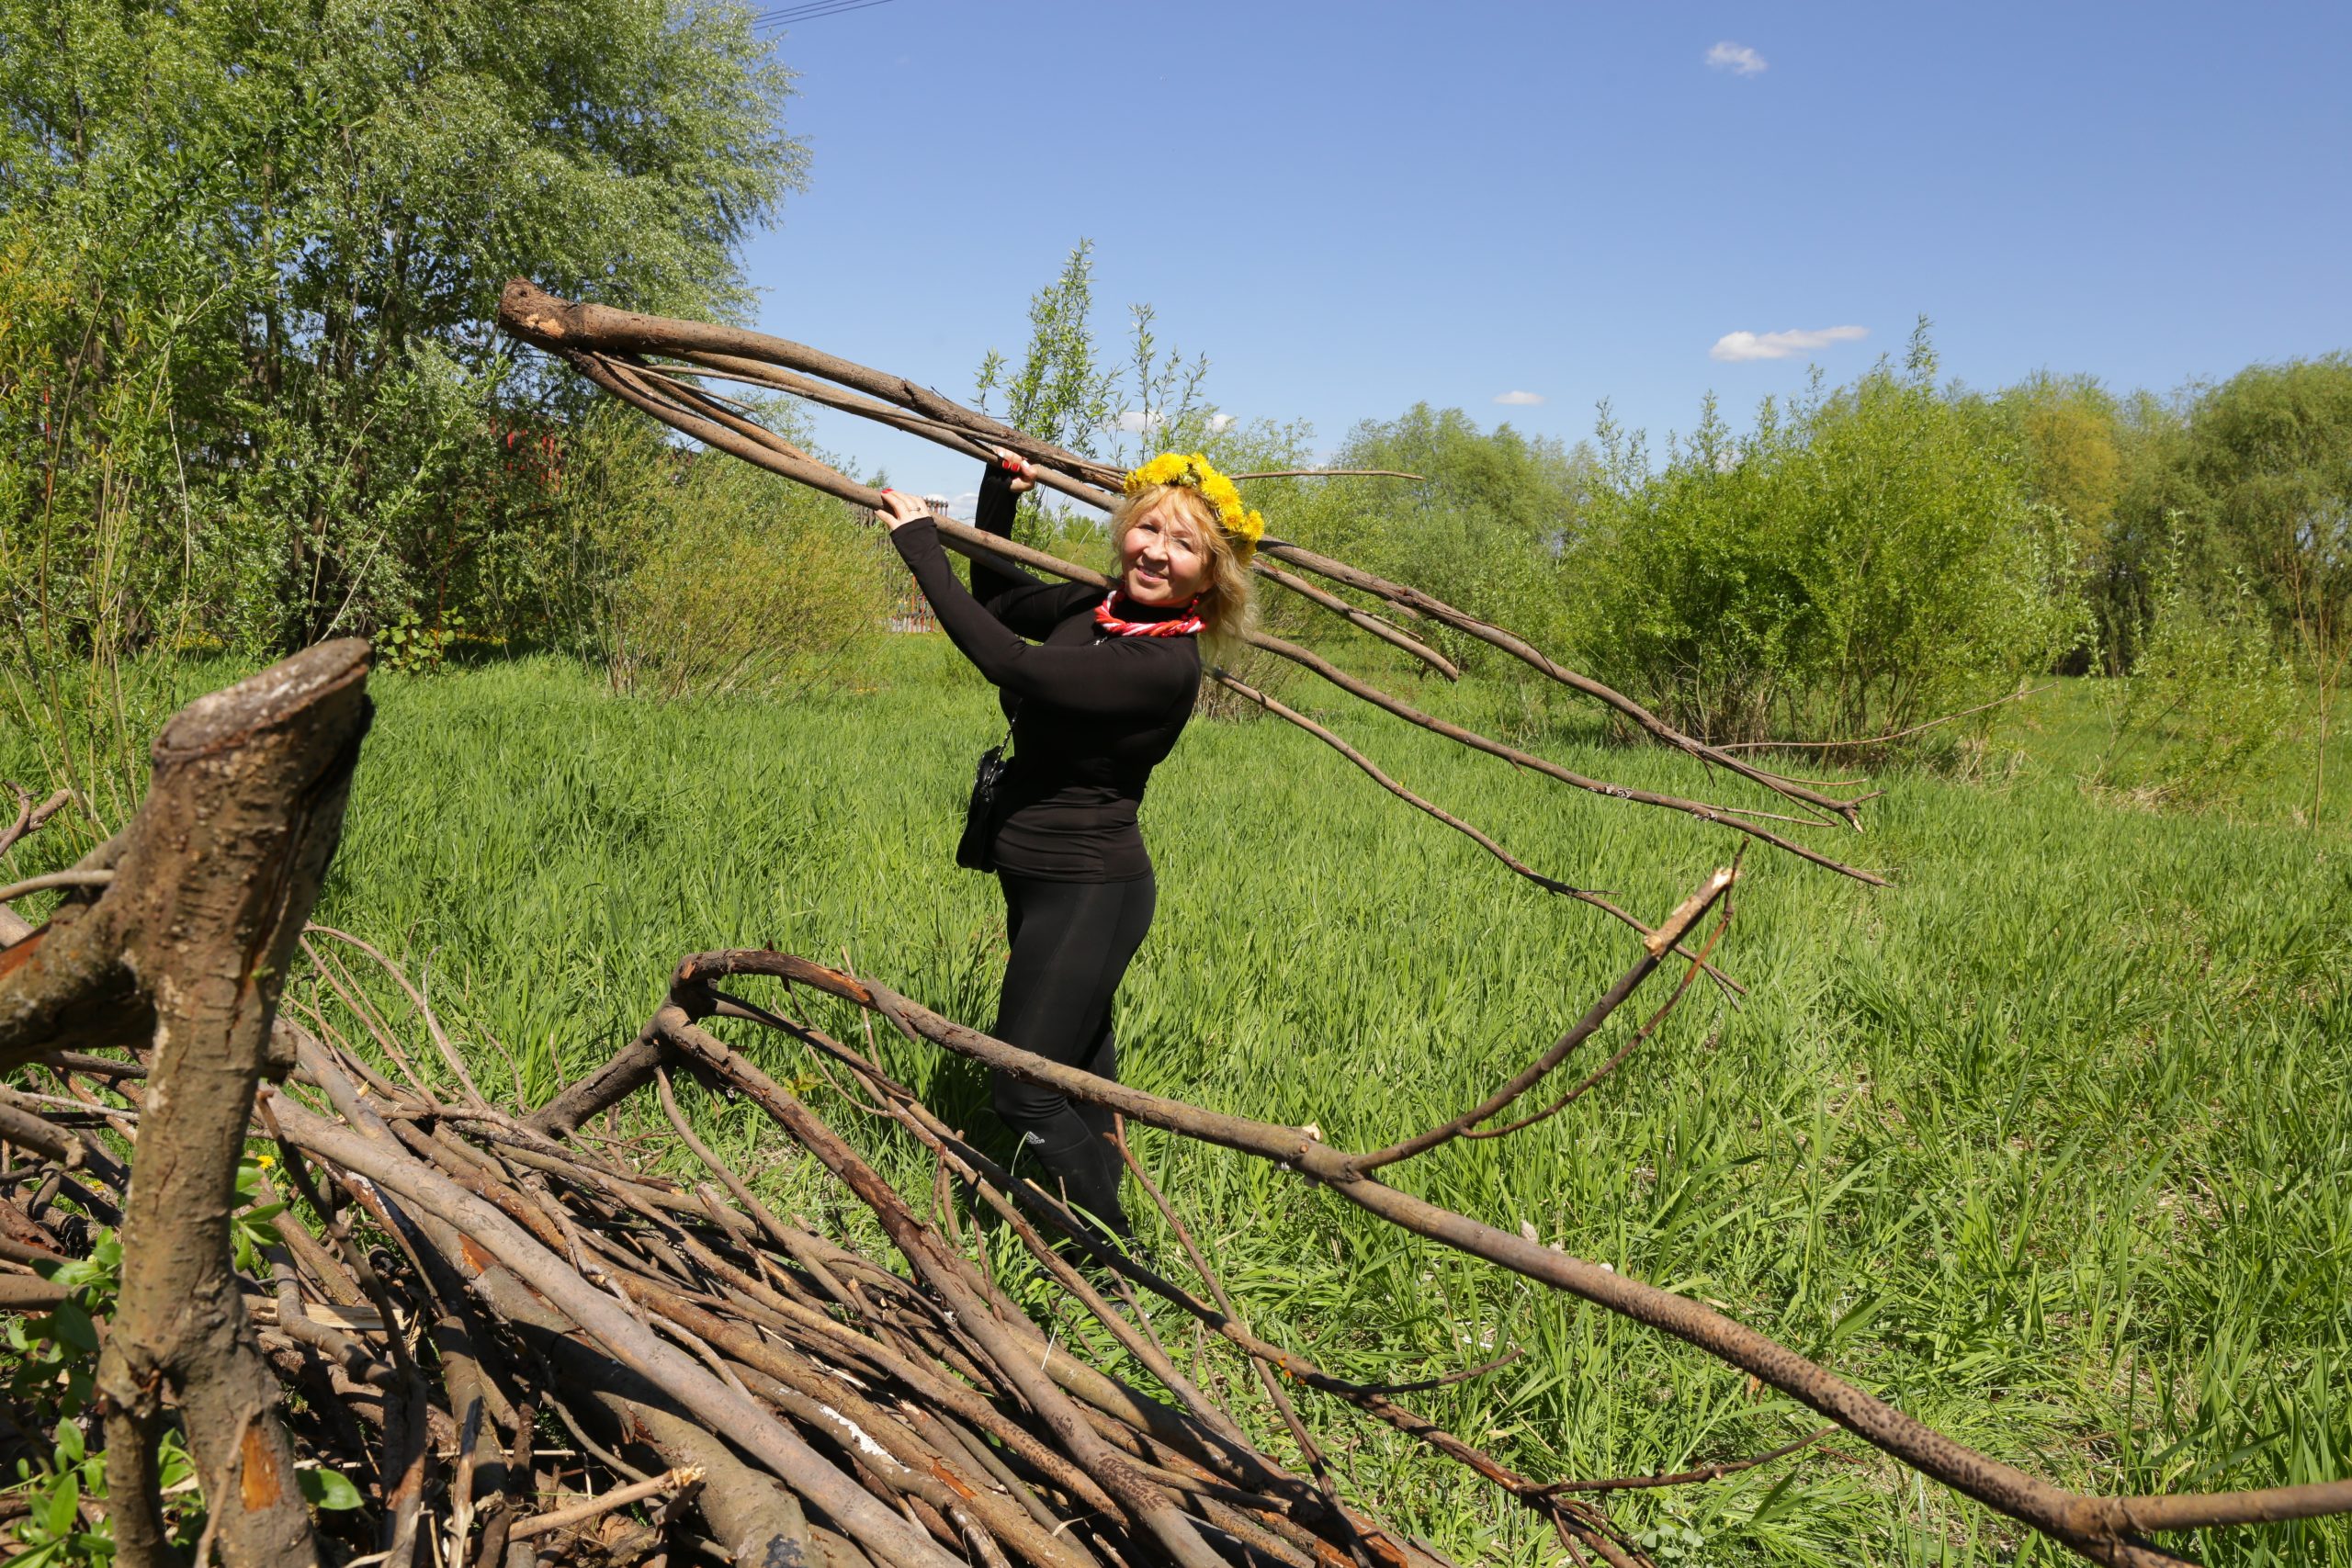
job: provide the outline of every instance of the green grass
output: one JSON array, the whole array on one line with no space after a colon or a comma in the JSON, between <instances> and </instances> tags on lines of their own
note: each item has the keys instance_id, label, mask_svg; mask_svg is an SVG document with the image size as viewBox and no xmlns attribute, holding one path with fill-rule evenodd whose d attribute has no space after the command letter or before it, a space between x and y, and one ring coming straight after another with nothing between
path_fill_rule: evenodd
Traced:
<instances>
[{"instance_id":1,"label":"green grass","mask_svg":"<svg viewBox=\"0 0 2352 1568\"><path fill-rule=\"evenodd\" d=\"M1754 990L1735 1014L1702 987L1656 1041L1566 1116L1499 1144L1455 1145L1393 1173L1425 1196L1724 1308L1969 1443L2068 1485L2109 1492L2274 1484L2352 1474L2352 840L2286 826L2120 810L2076 786L2086 714L2074 692L2020 729L2030 760L1989 785L1897 774L1861 835L1812 836L1898 883L1876 893L1778 854L1753 852L1719 961ZM951 865L969 761L994 735L985 690L935 638L899 638L867 689L798 702L668 706L614 699L596 680L549 661L375 684L379 708L320 918L387 943L429 980L482 1078L539 1100L633 1034L684 952L763 943L854 964L948 1014L986 1025L1004 943L994 884ZM1144 817L1161 881L1158 922L1121 996L1122 1061L1140 1087L1372 1145L1460 1110L1543 1046L1631 959L1629 932L1527 886L1284 726L1198 722L1155 779ZM1539 1478L1650 1472L1770 1448L1818 1423L1679 1343L1379 1225L1254 1161L1146 1134L1141 1149L1186 1208L1260 1327L1345 1374L1383 1379L1442 1373L1517 1345L1529 1354L1501 1373L1409 1403ZM1845 1439L1802 1461L1616 1505L1665 1563L2053 1562L2058 1553ZM1735 847L1724 830L1566 790L1294 688L1406 781L1487 828L1536 866L1659 915ZM1432 1455L1328 1402L1306 1406L1360 1494L1468 1561L1551 1561L1519 1514ZM852 1231L861 1217L746 1107L694 1101L713 1139L785 1203ZM2336 1524L2219 1533L2173 1543L2217 1563L2352 1563L2352 1530ZM1626 783L1721 795L1682 761L1553 729L1545 747L1571 765ZM954 1121L981 1123L982 1089L966 1066L880 1035L888 1061ZM912 1191L929 1192L928 1166L820 1089L811 1098ZM1533 732L1545 724L1507 690L1473 686L1421 698ZM800 1070L796 1055L738 1030L775 1068ZM1238 1392L1237 1366L1211 1353L1203 1376ZM628 1122L663 1158L658 1112Z\"/></svg>"}]
</instances>

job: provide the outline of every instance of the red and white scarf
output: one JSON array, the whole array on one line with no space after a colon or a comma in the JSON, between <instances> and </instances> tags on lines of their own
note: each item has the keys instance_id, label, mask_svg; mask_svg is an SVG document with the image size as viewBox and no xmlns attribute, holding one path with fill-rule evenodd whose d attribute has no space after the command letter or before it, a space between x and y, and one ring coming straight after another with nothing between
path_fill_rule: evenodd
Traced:
<instances>
[{"instance_id":1,"label":"red and white scarf","mask_svg":"<svg viewBox=\"0 0 2352 1568\"><path fill-rule=\"evenodd\" d=\"M1102 635L1119 637L1171 637L1195 635L1204 630L1204 622L1196 611L1197 598L1184 608L1184 613L1166 621L1131 621L1115 615L1112 607L1123 596L1114 589L1093 611L1093 620Z\"/></svg>"}]
</instances>

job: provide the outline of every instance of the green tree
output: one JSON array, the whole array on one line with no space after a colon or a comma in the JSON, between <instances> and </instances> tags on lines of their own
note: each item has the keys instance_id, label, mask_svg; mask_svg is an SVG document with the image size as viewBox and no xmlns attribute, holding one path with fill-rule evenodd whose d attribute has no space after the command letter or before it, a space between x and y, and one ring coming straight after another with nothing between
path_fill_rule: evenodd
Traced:
<instances>
[{"instance_id":1,"label":"green tree","mask_svg":"<svg viewBox=\"0 0 2352 1568\"><path fill-rule=\"evenodd\" d=\"M2190 498L2186 471L2189 400L2184 397L2163 397L2143 390L2119 402L2117 425L2119 476L2116 502L2103 530L2086 591L2096 626L2098 656L2104 673L2120 676L2132 668L2140 657L2161 583L2192 580L2201 588L2227 578L2231 563L2200 517L2187 511Z\"/></svg>"},{"instance_id":2,"label":"green tree","mask_svg":"<svg viewBox=\"0 0 2352 1568\"><path fill-rule=\"evenodd\" d=\"M2310 684L2313 707L2312 820L2316 825L2324 787L2324 767L2334 703L2352 658L2352 355L2341 354L2247 368L2202 397L2190 417L2182 468L2188 511L2203 518L2265 605L2278 637L2290 649Z\"/></svg>"},{"instance_id":3,"label":"green tree","mask_svg":"<svg viewBox=\"0 0 2352 1568\"><path fill-rule=\"evenodd\" d=\"M2292 638L2300 655L2317 661L2332 660L2352 623L2352 355L2335 354L2313 359L2252 367L2206 393L2193 408L2183 458L2188 509L2203 513L2257 585L2281 633Z\"/></svg>"},{"instance_id":4,"label":"green tree","mask_svg":"<svg viewBox=\"0 0 2352 1568\"><path fill-rule=\"evenodd\" d=\"M2064 546L2054 558L2067 569L2064 580L2051 584L2053 592L2078 597L2097 611L2099 587L2110 575L2109 536L2125 478L2124 433L2119 402L2094 378L2042 372L2002 391L1994 403L2006 419L2021 464L2027 493L2047 512ZM2075 657L2086 668L2096 650L2087 643Z\"/></svg>"},{"instance_id":5,"label":"green tree","mask_svg":"<svg viewBox=\"0 0 2352 1568\"><path fill-rule=\"evenodd\" d=\"M1092 240L1080 238L1055 279L1033 295L1028 312L1030 340L1017 369L997 349L989 350L976 377L978 407L1031 435L1088 457L1097 456L1097 442L1114 422L1116 375L1098 366L1092 318ZM1003 399L1001 411L989 408L992 396Z\"/></svg>"},{"instance_id":6,"label":"green tree","mask_svg":"<svg viewBox=\"0 0 2352 1568\"><path fill-rule=\"evenodd\" d=\"M518 272L562 290L677 313L726 316L747 301L733 247L798 179L804 154L780 126L788 77L752 33L748 8L691 0L600 0L520 12L490 0L265 0L232 6L0 0L0 318L11 329L0 425L0 496L10 537L0 588L54 647L175 634L277 648L380 624L403 609L539 633L529 600L549 555L548 488L560 459L543 446L582 406L576 388L509 357L491 321L499 286Z\"/></svg>"},{"instance_id":7,"label":"green tree","mask_svg":"<svg viewBox=\"0 0 2352 1568\"><path fill-rule=\"evenodd\" d=\"M1590 450L1521 433L1507 423L1486 432L1463 411L1417 404L1394 420L1359 423L1333 457L1332 467L1406 472L1419 479L1344 479L1303 485L1280 530L1398 581L1410 582L1484 619L1555 647L1566 630L1559 563L1577 532L1597 463ZM1436 637L1448 656L1473 668L1494 662L1486 644L1425 625L1415 635Z\"/></svg>"},{"instance_id":8,"label":"green tree","mask_svg":"<svg viewBox=\"0 0 2352 1568\"><path fill-rule=\"evenodd\" d=\"M1093 321L1092 242L1080 238L1055 279L1031 297L1029 342L1017 370L1000 350L989 350L977 375L978 406L1027 434L1090 457L1136 467L1160 450L1201 450L1226 471L1300 466L1310 434L1306 426L1264 420L1243 423L1225 414L1203 395L1209 361L1162 346L1156 333L1157 312L1148 303L1131 306L1125 356L1121 364L1102 364ZM1044 493L1031 492L1015 522L1016 537L1089 565L1104 565L1106 540L1097 520L1086 513L1049 505ZM1001 397L1002 407L990 409L991 397Z\"/></svg>"},{"instance_id":9,"label":"green tree","mask_svg":"<svg viewBox=\"0 0 2352 1568\"><path fill-rule=\"evenodd\" d=\"M2086 558L2095 550L2098 537L2114 513L2123 478L2117 400L2093 378L2041 373L2004 391L1996 400L2012 420L2029 491L2034 499L2061 512L2082 536Z\"/></svg>"}]
</instances>

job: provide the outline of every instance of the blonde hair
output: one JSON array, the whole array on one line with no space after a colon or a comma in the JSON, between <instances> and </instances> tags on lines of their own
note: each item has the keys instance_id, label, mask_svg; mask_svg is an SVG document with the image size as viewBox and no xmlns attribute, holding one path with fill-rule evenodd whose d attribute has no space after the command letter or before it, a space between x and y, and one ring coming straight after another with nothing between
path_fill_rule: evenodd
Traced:
<instances>
[{"instance_id":1,"label":"blonde hair","mask_svg":"<svg viewBox=\"0 0 2352 1568\"><path fill-rule=\"evenodd\" d=\"M1209 559L1209 579L1201 594L1198 611L1208 637L1223 643L1239 637L1250 625L1252 605L1250 566L1238 544L1222 526L1216 507L1197 488L1178 484L1155 484L1122 496L1111 510L1108 525L1114 565L1120 558L1125 536L1136 523L1163 506L1172 508L1191 524Z\"/></svg>"}]
</instances>

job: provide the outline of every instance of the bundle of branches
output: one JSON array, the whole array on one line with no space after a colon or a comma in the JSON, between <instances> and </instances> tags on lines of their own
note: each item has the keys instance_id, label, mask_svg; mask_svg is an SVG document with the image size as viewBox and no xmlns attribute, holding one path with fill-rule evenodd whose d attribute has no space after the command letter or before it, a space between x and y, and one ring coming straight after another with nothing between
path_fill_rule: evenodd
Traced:
<instances>
[{"instance_id":1,"label":"bundle of branches","mask_svg":"<svg viewBox=\"0 0 2352 1568\"><path fill-rule=\"evenodd\" d=\"M260 1093L255 1128L274 1147L249 1166L248 1270L231 1273L261 1356L277 1378L294 1461L342 1478L306 1489L327 1503L312 1542L281 1530L277 1557L248 1556L260 1520L212 1507L224 1561L377 1560L498 1564L639 1562L658 1552L746 1563L944 1568L948 1562L1064 1568L1125 1562L1338 1564L1353 1551L1402 1568L1440 1568L1445 1560L1342 1502L1329 1480L1292 1476L1177 1377L1192 1407L1164 1404L1058 1346L873 1173L848 1143L725 1045L699 1037L698 1069L746 1090L870 1205L912 1268L902 1274L767 1210L698 1140L662 1077L660 1100L710 1178L690 1187L547 1136L469 1092L445 1102L427 1080L382 1077L360 1055L281 1022L298 1064L288 1085ZM172 1087L141 1063L84 1057L43 1063L73 1097L12 1098L8 1138L38 1156L11 1174L40 1188L27 1204L0 1199L11 1236L10 1304L99 1313L82 1262L124 1200L125 1162L91 1130L109 1122L135 1146L141 1119ZM1038 1256L1147 1356L1148 1319L1125 1318L1042 1242ZM198 1455L254 1439L206 1427L195 1390L181 1391L187 1445ZM250 1508L268 1466L248 1457L235 1496ZM124 1535L142 1500L116 1491L113 1518ZM109 1337L155 1328L117 1312Z\"/></svg>"},{"instance_id":2,"label":"bundle of branches","mask_svg":"<svg viewBox=\"0 0 2352 1568\"><path fill-rule=\"evenodd\" d=\"M152 794L134 823L58 885L75 889L47 924L0 949L0 1063L51 1080L0 1095L0 1303L47 1314L18 1343L51 1345L17 1391L51 1404L92 1385L67 1351L95 1349L101 1461L69 1422L35 1445L24 1407L1 1438L53 1454L57 1483L9 1529L38 1550L77 1535L96 1506L78 1485L101 1462L118 1562L174 1563L187 1488L158 1458L183 1442L206 1508L197 1556L231 1564L707 1561L876 1568L1170 1562L1441 1568L1443 1557L1348 1500L1287 1388L1339 1400L1473 1472L1553 1531L1573 1562L1643 1562L1604 1506L1610 1492L1704 1482L1804 1446L1672 1475L1540 1479L1521 1474L1397 1402L1418 1385L1350 1382L1250 1328L1173 1207L1143 1175L1200 1288L1112 1244L1050 1194L1012 1179L865 1052L728 989L761 976L850 1002L927 1043L1175 1134L1271 1162L1384 1221L1683 1339L1894 1458L2100 1562L2144 1568L2180 1561L2146 1539L2161 1531L2352 1511L2352 1481L2221 1495L2097 1498L2063 1490L1962 1445L1705 1305L1413 1198L1381 1173L1456 1139L1507 1136L1565 1111L1658 1028L1724 932L1736 870L1715 872L1655 929L1635 963L1548 1048L1464 1114L1377 1151L1329 1148L1314 1129L1262 1123L1133 1089L1027 1055L850 974L770 950L694 954L677 967L664 1005L613 1059L526 1118L491 1106L418 987L363 942L407 996L440 1065L428 1074L333 960L317 968L378 1050L276 1017L281 977L298 952L367 719L362 646L318 648L184 711L158 738ZM702 1140L676 1100L675 1075L747 1099L865 1208L897 1263L774 1213ZM857 1147L707 1025L727 1017L775 1029L858 1085L842 1095L937 1162L932 1219L893 1190ZM1036 1325L953 1232L955 1182L1093 1318L1117 1360L1100 1363ZM1149 1295L1251 1363L1262 1410L1221 1405L1171 1359L1143 1302ZM1673 990L1613 1055L1537 1112L1516 1111L1715 915ZM642 1092L657 1098L688 1180L590 1149L582 1122ZM1270 1412L1305 1468L1285 1467L1237 1418Z\"/></svg>"},{"instance_id":3,"label":"bundle of branches","mask_svg":"<svg viewBox=\"0 0 2352 1568\"><path fill-rule=\"evenodd\" d=\"M1442 1568L1443 1559L1345 1503L1329 1475L1293 1475L1171 1371L1178 1404L1114 1378L1041 1330L831 1128L724 1045L694 1032L694 1073L748 1092L867 1205L901 1256L903 1273L773 1213L696 1136L661 1071L652 1085L703 1179L676 1181L568 1142L582 1107L610 1103L618 1077L604 1072L526 1122L488 1103L421 992L394 967L447 1076L429 1079L326 953L312 958L381 1055L276 1016L281 977L298 958L368 714L364 644L318 648L185 711L158 738L152 794L131 826L71 872L36 880L73 890L46 923L0 947L0 1057L24 1086L0 1094L0 1304L40 1314L19 1329L10 1455L52 1474L11 1528L19 1544L57 1556L93 1552L100 1506L120 1563L174 1562L201 1496L199 1558L232 1564L710 1561L852 1568L1236 1562ZM1040 1258L1148 1365L1166 1364L1130 1321L1024 1225ZM948 1156L957 1176L986 1188L993 1168ZM674 1005L645 1039L670 1040Z\"/></svg>"},{"instance_id":4,"label":"bundle of branches","mask_svg":"<svg viewBox=\"0 0 2352 1568\"><path fill-rule=\"evenodd\" d=\"M1117 499L1123 477L1116 468L1031 436L909 380L771 334L563 300L517 278L504 288L498 319L508 333L562 358L604 390L716 449L864 508L880 505L879 492L831 468L761 424L751 408L707 389L708 380L747 384L872 420L986 462L998 445L1026 457L1043 484L1081 503L1106 509ZM1546 679L1608 707L1622 722L1769 796L1778 811L1686 798L1602 781L1415 707L1306 647L1253 629L1247 645L1297 665L1370 706L1464 746L1573 787L1721 824L1818 865L1875 886L1885 880L1775 831L1766 822L1860 825L1860 807L1870 798L1770 771L1733 751L1696 740L1600 681L1561 664L1520 637L1424 592L1270 536L1253 561L1254 574L1402 651L1450 680L1456 669L1389 616L1438 623L1493 647ZM1392 779L1341 736L1218 667L1208 679L1328 744L1389 792L1475 840L1519 875L1643 930L1637 919L1599 894L1538 873L1478 829ZM1107 588L1101 573L944 518L938 527L946 547ZM1352 601L1335 587L1371 601L1377 609Z\"/></svg>"}]
</instances>

